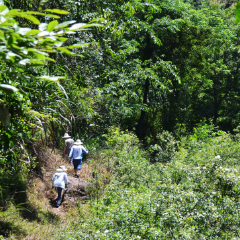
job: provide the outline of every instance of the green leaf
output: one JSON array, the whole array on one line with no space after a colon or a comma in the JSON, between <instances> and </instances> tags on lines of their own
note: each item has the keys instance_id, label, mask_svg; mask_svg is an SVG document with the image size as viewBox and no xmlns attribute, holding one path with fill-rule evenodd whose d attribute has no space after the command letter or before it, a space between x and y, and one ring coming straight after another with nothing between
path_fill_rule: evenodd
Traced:
<instances>
[{"instance_id":1,"label":"green leaf","mask_svg":"<svg viewBox=\"0 0 240 240\"><path fill-rule=\"evenodd\" d=\"M35 24L38 25L40 24L40 21L35 17L31 15L21 14L20 17L25 18Z\"/></svg>"},{"instance_id":2,"label":"green leaf","mask_svg":"<svg viewBox=\"0 0 240 240\"><path fill-rule=\"evenodd\" d=\"M57 39L62 42L66 42L64 41L68 40L68 38L60 37Z\"/></svg>"},{"instance_id":3,"label":"green leaf","mask_svg":"<svg viewBox=\"0 0 240 240\"><path fill-rule=\"evenodd\" d=\"M51 32L51 30L52 32L57 25L58 25L58 21L57 20L53 20L55 21L52 21L48 24L47 31Z\"/></svg>"},{"instance_id":4,"label":"green leaf","mask_svg":"<svg viewBox=\"0 0 240 240\"><path fill-rule=\"evenodd\" d=\"M99 18L98 19L94 19L88 23L91 23L101 21L102 21L102 22L106 20L103 18Z\"/></svg>"},{"instance_id":5,"label":"green leaf","mask_svg":"<svg viewBox=\"0 0 240 240\"><path fill-rule=\"evenodd\" d=\"M7 16L11 16L12 17L17 16L21 16L19 15L23 14L16 9L11 9L13 10L8 11Z\"/></svg>"},{"instance_id":6,"label":"green leaf","mask_svg":"<svg viewBox=\"0 0 240 240\"><path fill-rule=\"evenodd\" d=\"M81 48L85 47L89 45L88 43L84 44L75 44L67 47L68 49Z\"/></svg>"},{"instance_id":7,"label":"green leaf","mask_svg":"<svg viewBox=\"0 0 240 240\"><path fill-rule=\"evenodd\" d=\"M30 59L24 59L18 62L20 63L18 64L25 65L29 63L31 63Z\"/></svg>"},{"instance_id":8,"label":"green leaf","mask_svg":"<svg viewBox=\"0 0 240 240\"><path fill-rule=\"evenodd\" d=\"M76 22L77 21L71 20L73 21L67 21L59 24L54 28L56 29L63 28L67 26Z\"/></svg>"},{"instance_id":9,"label":"green leaf","mask_svg":"<svg viewBox=\"0 0 240 240\"><path fill-rule=\"evenodd\" d=\"M59 19L60 17L61 16L51 14L43 13L32 11L28 11L24 13L34 15L39 15L49 17L55 18Z\"/></svg>"},{"instance_id":10,"label":"green leaf","mask_svg":"<svg viewBox=\"0 0 240 240\"><path fill-rule=\"evenodd\" d=\"M58 47L57 49L60 51L69 55L74 55L74 53L73 53L64 47Z\"/></svg>"},{"instance_id":11,"label":"green leaf","mask_svg":"<svg viewBox=\"0 0 240 240\"><path fill-rule=\"evenodd\" d=\"M68 29L71 30L76 30L86 25L85 23L78 23L73 25Z\"/></svg>"},{"instance_id":12,"label":"green leaf","mask_svg":"<svg viewBox=\"0 0 240 240\"><path fill-rule=\"evenodd\" d=\"M9 9L4 5L0 5L0 15L4 15L8 13L9 11Z\"/></svg>"},{"instance_id":13,"label":"green leaf","mask_svg":"<svg viewBox=\"0 0 240 240\"><path fill-rule=\"evenodd\" d=\"M239 23L240 21L240 1L238 1L237 6L235 12L236 23Z\"/></svg>"},{"instance_id":14,"label":"green leaf","mask_svg":"<svg viewBox=\"0 0 240 240\"><path fill-rule=\"evenodd\" d=\"M20 90L15 87L11 85L5 84L0 84L0 90L8 94L11 94L18 91Z\"/></svg>"},{"instance_id":15,"label":"green leaf","mask_svg":"<svg viewBox=\"0 0 240 240\"><path fill-rule=\"evenodd\" d=\"M41 30L34 29L29 31L26 33L26 36L33 35L35 35L39 33L40 31Z\"/></svg>"},{"instance_id":16,"label":"green leaf","mask_svg":"<svg viewBox=\"0 0 240 240\"><path fill-rule=\"evenodd\" d=\"M59 14L68 14L70 13L64 10L56 9L47 9L43 11Z\"/></svg>"},{"instance_id":17,"label":"green leaf","mask_svg":"<svg viewBox=\"0 0 240 240\"><path fill-rule=\"evenodd\" d=\"M62 76L43 76L39 77L40 79L47 80L55 82L57 82L61 79L64 79L66 77Z\"/></svg>"},{"instance_id":18,"label":"green leaf","mask_svg":"<svg viewBox=\"0 0 240 240\"><path fill-rule=\"evenodd\" d=\"M75 24L69 28L69 30L74 31L81 29L96 27L103 27L103 25L99 24L90 24L78 23L76 24Z\"/></svg>"}]
</instances>

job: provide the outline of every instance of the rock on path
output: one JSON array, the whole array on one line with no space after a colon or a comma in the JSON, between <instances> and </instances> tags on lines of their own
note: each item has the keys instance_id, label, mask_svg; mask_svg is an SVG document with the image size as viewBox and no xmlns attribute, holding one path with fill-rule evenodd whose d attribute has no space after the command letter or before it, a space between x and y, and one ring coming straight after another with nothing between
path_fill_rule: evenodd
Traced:
<instances>
[{"instance_id":1,"label":"rock on path","mask_svg":"<svg viewBox=\"0 0 240 240\"><path fill-rule=\"evenodd\" d=\"M66 189L65 195L64 197L68 199L70 201L87 200L88 198L88 189L93 185L90 183L88 183L81 179L82 178L71 177L73 176L68 176L68 186Z\"/></svg>"}]
</instances>

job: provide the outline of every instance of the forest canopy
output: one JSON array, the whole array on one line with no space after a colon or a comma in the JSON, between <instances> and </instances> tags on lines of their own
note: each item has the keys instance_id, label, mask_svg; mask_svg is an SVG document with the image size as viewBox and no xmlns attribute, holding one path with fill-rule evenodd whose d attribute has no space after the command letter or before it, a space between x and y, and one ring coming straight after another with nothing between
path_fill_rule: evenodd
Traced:
<instances>
[{"instance_id":1,"label":"forest canopy","mask_svg":"<svg viewBox=\"0 0 240 240\"><path fill-rule=\"evenodd\" d=\"M108 164L103 166L111 177L106 177L100 206L98 201L93 203L93 227L107 231L112 226L113 231L109 233L109 239L131 238L156 239L167 235L175 239L179 237L183 239L217 237L238 236L238 221L232 208L239 208L238 198L239 194L237 168L240 113L240 56L240 2L220 0L121 0L117 1L91 0L0 0L0 181L0 207L10 200L13 189L6 183L13 178L24 184L38 171L41 164L40 149L62 150L63 146L62 137L64 133L69 133L76 139L83 140L90 152L91 163L99 159L99 164L106 160ZM98 225L96 215L105 221ZM134 191L130 199L126 197L128 191ZM199 206L197 216L190 213ZM98 235L103 239L108 236L108 232ZM181 229L188 226L189 230L182 234ZM205 210L203 203L208 204L209 208ZM139 224L139 232L133 227ZM87 226L91 225L90 220L85 222ZM123 210L117 213L119 205ZM218 209L214 216L215 204ZM104 217L109 210L109 218ZM182 200L188 205L180 204ZM128 211L132 213L129 220ZM91 237L97 236L97 231ZM116 195L122 196L117 200ZM86 236L81 232L81 237Z\"/></svg>"}]
</instances>

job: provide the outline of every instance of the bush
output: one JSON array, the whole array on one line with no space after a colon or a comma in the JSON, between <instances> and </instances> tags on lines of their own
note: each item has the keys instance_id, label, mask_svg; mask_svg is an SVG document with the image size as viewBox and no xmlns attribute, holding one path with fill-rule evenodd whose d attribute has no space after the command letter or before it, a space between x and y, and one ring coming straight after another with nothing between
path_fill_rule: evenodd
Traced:
<instances>
[{"instance_id":1,"label":"bush","mask_svg":"<svg viewBox=\"0 0 240 240\"><path fill-rule=\"evenodd\" d=\"M178 143L171 133L167 131L163 131L162 133L157 135L157 140L155 144L150 146L148 150L150 152L151 158L151 162L166 162L170 161L176 151L177 151Z\"/></svg>"}]
</instances>

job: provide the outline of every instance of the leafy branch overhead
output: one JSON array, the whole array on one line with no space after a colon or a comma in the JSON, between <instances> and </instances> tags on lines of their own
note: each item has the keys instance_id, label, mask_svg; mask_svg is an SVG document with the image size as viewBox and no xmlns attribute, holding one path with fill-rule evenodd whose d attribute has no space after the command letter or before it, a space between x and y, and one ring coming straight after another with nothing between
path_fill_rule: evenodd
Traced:
<instances>
[{"instance_id":1,"label":"leafy branch overhead","mask_svg":"<svg viewBox=\"0 0 240 240\"><path fill-rule=\"evenodd\" d=\"M21 12L15 9L10 10L4 5L0 5L0 20L1 18L0 27L1 51L1 57L14 62L18 60L20 64L33 63L37 63L42 64L44 60L48 60L55 61L48 57L48 53L59 52L68 53L68 49L84 47L86 44L78 44L63 47L64 42L68 39L64 36L67 34L74 34L78 31L81 31L93 27L101 27L101 24L93 23L89 24L81 23L76 23L76 21L70 21L59 23L56 19L48 23L41 23L34 15L41 15L48 17L57 18L58 16L50 14L51 15L32 11L28 12ZM17 17L25 18L33 23L38 25L38 29L24 28L20 28L15 18ZM67 14L68 12L55 9L49 9L45 11L61 14ZM75 53L69 52L71 54Z\"/></svg>"},{"instance_id":2,"label":"leafy branch overhead","mask_svg":"<svg viewBox=\"0 0 240 240\"><path fill-rule=\"evenodd\" d=\"M81 48L87 45L86 43L80 43L68 46L64 44L68 38L65 36L94 27L102 27L102 25L97 23L100 19L96 20L91 23L77 23L73 20L60 23L56 19L61 18L57 15L68 14L67 11L56 9L47 9L42 12L28 11L24 12L16 9L9 10L7 6L0 1L0 58L10 66L14 65L14 67L25 65L44 65L48 61L53 61L55 60L48 55L51 53L58 53L56 52L65 53L71 55L77 55L71 51L75 48ZM17 19L23 18L38 26L38 28L34 29L27 27L20 27ZM36 15L54 19L48 23L41 23ZM42 79L49 79L45 77Z\"/></svg>"}]
</instances>

